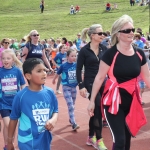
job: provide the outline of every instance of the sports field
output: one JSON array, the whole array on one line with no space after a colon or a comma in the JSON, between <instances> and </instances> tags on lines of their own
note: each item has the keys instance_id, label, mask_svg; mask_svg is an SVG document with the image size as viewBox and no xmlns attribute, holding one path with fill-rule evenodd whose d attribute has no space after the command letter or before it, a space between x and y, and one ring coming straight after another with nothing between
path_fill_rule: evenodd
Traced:
<instances>
[{"instance_id":1,"label":"sports field","mask_svg":"<svg viewBox=\"0 0 150 150\"><path fill-rule=\"evenodd\" d=\"M140 6L136 3L132 8L130 5L129 0L109 0L112 8L111 12L105 12L105 6L108 1L106 0L88 0L90 1L82 0L78 0L74 1L70 0L45 0L45 9L43 14L40 13L40 0L0 0L0 21L1 19L0 28L0 39L6 37L13 38L17 38L18 40L29 33L32 29L36 29L40 34L42 39L53 37L56 39L58 37L65 37L70 40L74 40L77 33L82 31L82 29L96 23L102 24L104 30L110 30L112 24L116 19L124 14L128 14L133 18L135 27L141 27L145 34L149 29L149 6ZM72 5L76 6L78 4L80 7L80 12L75 15L70 15L69 12L70 6ZM118 9L113 9L115 2L118 6Z\"/></svg>"}]
</instances>

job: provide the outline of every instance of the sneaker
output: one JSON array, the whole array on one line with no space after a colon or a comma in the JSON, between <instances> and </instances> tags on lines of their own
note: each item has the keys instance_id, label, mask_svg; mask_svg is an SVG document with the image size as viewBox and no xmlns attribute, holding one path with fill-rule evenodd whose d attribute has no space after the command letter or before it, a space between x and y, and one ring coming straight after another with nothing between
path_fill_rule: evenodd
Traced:
<instances>
[{"instance_id":1,"label":"sneaker","mask_svg":"<svg viewBox=\"0 0 150 150\"><path fill-rule=\"evenodd\" d=\"M103 127L106 128L108 127L108 125L106 121L107 120L103 120Z\"/></svg>"},{"instance_id":2,"label":"sneaker","mask_svg":"<svg viewBox=\"0 0 150 150\"><path fill-rule=\"evenodd\" d=\"M74 123L72 126L72 128L74 131L80 128L80 126L79 125Z\"/></svg>"},{"instance_id":3,"label":"sneaker","mask_svg":"<svg viewBox=\"0 0 150 150\"><path fill-rule=\"evenodd\" d=\"M96 140L97 142L96 136L94 136L91 138L88 136L86 144L90 146L93 146L96 150L97 148L97 143Z\"/></svg>"},{"instance_id":4,"label":"sneaker","mask_svg":"<svg viewBox=\"0 0 150 150\"><path fill-rule=\"evenodd\" d=\"M62 92L58 90L56 90L56 94L61 94Z\"/></svg>"},{"instance_id":5,"label":"sneaker","mask_svg":"<svg viewBox=\"0 0 150 150\"><path fill-rule=\"evenodd\" d=\"M97 141L97 150L107 150L107 149L103 141L103 138L101 138L101 139Z\"/></svg>"}]
</instances>

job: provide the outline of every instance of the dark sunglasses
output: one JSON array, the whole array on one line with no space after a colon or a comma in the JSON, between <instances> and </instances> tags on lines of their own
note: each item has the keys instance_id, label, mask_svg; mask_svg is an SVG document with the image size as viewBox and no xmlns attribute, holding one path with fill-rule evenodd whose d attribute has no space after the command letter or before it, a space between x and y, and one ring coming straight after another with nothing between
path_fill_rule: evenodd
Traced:
<instances>
[{"instance_id":1,"label":"dark sunglasses","mask_svg":"<svg viewBox=\"0 0 150 150\"><path fill-rule=\"evenodd\" d=\"M103 32L99 32L95 33L92 34L99 34L97 35L101 36L106 34Z\"/></svg>"},{"instance_id":2,"label":"dark sunglasses","mask_svg":"<svg viewBox=\"0 0 150 150\"><path fill-rule=\"evenodd\" d=\"M8 42L2 42L6 44L11 44Z\"/></svg>"},{"instance_id":3,"label":"dark sunglasses","mask_svg":"<svg viewBox=\"0 0 150 150\"><path fill-rule=\"evenodd\" d=\"M135 32L135 28L131 28L133 29L128 29L117 31L122 33L129 34L132 30L133 34Z\"/></svg>"},{"instance_id":4,"label":"dark sunglasses","mask_svg":"<svg viewBox=\"0 0 150 150\"><path fill-rule=\"evenodd\" d=\"M37 37L35 36L39 36L39 34L33 34L32 36Z\"/></svg>"}]
</instances>

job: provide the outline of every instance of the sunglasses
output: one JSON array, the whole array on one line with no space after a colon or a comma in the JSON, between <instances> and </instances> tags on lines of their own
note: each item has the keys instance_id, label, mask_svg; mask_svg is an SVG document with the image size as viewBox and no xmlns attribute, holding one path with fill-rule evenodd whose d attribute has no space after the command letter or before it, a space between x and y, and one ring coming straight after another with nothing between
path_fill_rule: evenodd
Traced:
<instances>
[{"instance_id":1,"label":"sunglasses","mask_svg":"<svg viewBox=\"0 0 150 150\"><path fill-rule=\"evenodd\" d=\"M35 36L39 36L39 34L33 34L32 36L37 37Z\"/></svg>"},{"instance_id":2,"label":"sunglasses","mask_svg":"<svg viewBox=\"0 0 150 150\"><path fill-rule=\"evenodd\" d=\"M11 44L8 42L2 42L6 44Z\"/></svg>"},{"instance_id":3,"label":"sunglasses","mask_svg":"<svg viewBox=\"0 0 150 150\"><path fill-rule=\"evenodd\" d=\"M106 34L103 32L99 32L95 33L92 34L99 34L97 35L101 36Z\"/></svg>"},{"instance_id":4,"label":"sunglasses","mask_svg":"<svg viewBox=\"0 0 150 150\"><path fill-rule=\"evenodd\" d=\"M132 30L133 34L135 32L135 28L131 28L133 29L128 29L117 31L122 33L129 34Z\"/></svg>"}]
</instances>

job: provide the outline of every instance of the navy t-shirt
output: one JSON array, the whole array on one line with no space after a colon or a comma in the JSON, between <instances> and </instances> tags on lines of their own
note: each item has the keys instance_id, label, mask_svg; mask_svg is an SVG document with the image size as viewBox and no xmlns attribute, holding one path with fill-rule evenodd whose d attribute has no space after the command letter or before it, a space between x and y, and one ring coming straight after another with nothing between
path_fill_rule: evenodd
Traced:
<instances>
[{"instance_id":1,"label":"navy t-shirt","mask_svg":"<svg viewBox=\"0 0 150 150\"><path fill-rule=\"evenodd\" d=\"M40 44L36 45L33 44L28 42L26 45L26 46L28 49L28 54L26 58L26 59L31 58L38 58L42 59L42 52L44 48L44 46Z\"/></svg>"},{"instance_id":2,"label":"navy t-shirt","mask_svg":"<svg viewBox=\"0 0 150 150\"><path fill-rule=\"evenodd\" d=\"M61 75L62 81L61 80L62 85L63 85L71 87L76 87L77 86L76 71L76 63L71 63L65 62L67 63L62 64L59 69L58 68L57 74L60 74L58 75L63 74Z\"/></svg>"}]
</instances>

